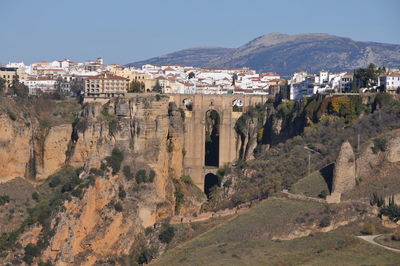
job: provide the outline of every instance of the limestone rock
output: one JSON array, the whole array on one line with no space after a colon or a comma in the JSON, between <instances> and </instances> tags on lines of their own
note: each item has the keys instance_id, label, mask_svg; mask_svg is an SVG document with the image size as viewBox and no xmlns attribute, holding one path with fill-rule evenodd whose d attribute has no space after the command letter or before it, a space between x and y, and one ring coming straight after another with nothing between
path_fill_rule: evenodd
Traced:
<instances>
[{"instance_id":1,"label":"limestone rock","mask_svg":"<svg viewBox=\"0 0 400 266\"><path fill-rule=\"evenodd\" d=\"M355 184L356 173L355 168L355 156L351 144L347 141L342 144L340 152L335 164L334 174L333 181L333 187L331 195L328 198L328 202L340 202L340 198L342 193L346 192L354 188Z\"/></svg>"},{"instance_id":2,"label":"limestone rock","mask_svg":"<svg viewBox=\"0 0 400 266\"><path fill-rule=\"evenodd\" d=\"M396 137L392 139L391 139L388 144L388 149L386 157L387 161L392 162L399 162L400 160L400 137Z\"/></svg>"}]
</instances>

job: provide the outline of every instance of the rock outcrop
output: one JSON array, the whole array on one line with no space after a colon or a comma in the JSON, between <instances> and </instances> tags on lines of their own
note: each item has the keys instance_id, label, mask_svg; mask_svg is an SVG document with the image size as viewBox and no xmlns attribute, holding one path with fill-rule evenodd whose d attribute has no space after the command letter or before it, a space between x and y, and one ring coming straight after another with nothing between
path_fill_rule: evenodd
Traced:
<instances>
[{"instance_id":1,"label":"rock outcrop","mask_svg":"<svg viewBox=\"0 0 400 266\"><path fill-rule=\"evenodd\" d=\"M353 189L356 183L356 177L355 156L351 144L347 141L342 144L335 166L332 187L332 191L331 195L327 197L327 201L331 203L336 203L340 202L340 198L342 193L344 193Z\"/></svg>"},{"instance_id":2,"label":"rock outcrop","mask_svg":"<svg viewBox=\"0 0 400 266\"><path fill-rule=\"evenodd\" d=\"M396 136L389 141L388 146L388 150L386 156L387 161L392 162L390 163L399 162L400 160L400 136Z\"/></svg>"},{"instance_id":3,"label":"rock outcrop","mask_svg":"<svg viewBox=\"0 0 400 266\"><path fill-rule=\"evenodd\" d=\"M85 169L80 175L80 179L93 178L90 170L94 168L100 169L101 163L116 147L122 152L124 157L121 167L129 166L134 177L127 178L122 173L114 174L108 169L103 176L94 177L94 184L82 188L82 194L64 202L63 211L54 214L51 223L54 233L48 236L49 245L40 258L44 261L48 260L57 265L93 265L111 258L117 259L130 256L143 248L143 235L144 229L176 214L187 215L197 214L205 198L202 192L194 193L195 186L179 180L183 176L184 142L184 128L183 117L175 104L169 102L168 97L162 96L141 95L130 98L110 100L107 104L91 103L83 105L78 120L71 124L60 123L41 128L37 120L28 121L22 117L14 120L4 114L0 116L0 179L4 181L20 176L37 184L66 165ZM153 182L139 183L134 178L138 170L145 170L148 176L151 171L154 178ZM185 203L176 209L175 194L178 185L185 198ZM27 235L39 235L31 233L28 228ZM116 203L121 203L117 209Z\"/></svg>"}]
</instances>

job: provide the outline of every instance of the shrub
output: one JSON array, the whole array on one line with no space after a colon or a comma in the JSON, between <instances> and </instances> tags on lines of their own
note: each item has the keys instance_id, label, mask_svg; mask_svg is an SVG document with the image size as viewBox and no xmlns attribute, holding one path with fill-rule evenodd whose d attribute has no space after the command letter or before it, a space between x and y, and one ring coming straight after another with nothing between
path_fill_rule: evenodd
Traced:
<instances>
[{"instance_id":1,"label":"shrub","mask_svg":"<svg viewBox=\"0 0 400 266\"><path fill-rule=\"evenodd\" d=\"M40 197L39 196L38 192L33 192L31 196L34 201L38 202Z\"/></svg>"},{"instance_id":2,"label":"shrub","mask_svg":"<svg viewBox=\"0 0 400 266\"><path fill-rule=\"evenodd\" d=\"M167 244L171 242L175 235L175 228L168 224L165 224L159 236L159 240L163 243Z\"/></svg>"},{"instance_id":3,"label":"shrub","mask_svg":"<svg viewBox=\"0 0 400 266\"><path fill-rule=\"evenodd\" d=\"M153 227L149 226L150 227L146 227L145 230L145 234L146 236L154 232L154 231Z\"/></svg>"},{"instance_id":4,"label":"shrub","mask_svg":"<svg viewBox=\"0 0 400 266\"><path fill-rule=\"evenodd\" d=\"M40 249L36 246L31 243L30 243L24 248L25 254L23 258L23 262L24 261L28 264L32 264L33 260L33 258L39 256L40 254Z\"/></svg>"},{"instance_id":5,"label":"shrub","mask_svg":"<svg viewBox=\"0 0 400 266\"><path fill-rule=\"evenodd\" d=\"M125 199L126 195L126 193L123 187L121 186L119 187L119 191L118 195L121 200Z\"/></svg>"},{"instance_id":6,"label":"shrub","mask_svg":"<svg viewBox=\"0 0 400 266\"><path fill-rule=\"evenodd\" d=\"M91 168L90 170L90 174L93 174L97 176L103 176L104 172L103 170L95 168Z\"/></svg>"},{"instance_id":7,"label":"shrub","mask_svg":"<svg viewBox=\"0 0 400 266\"><path fill-rule=\"evenodd\" d=\"M382 196L377 196L379 195L375 192L373 193L373 197L370 201L370 205L372 206L377 205L377 207L381 207L385 205L385 201Z\"/></svg>"},{"instance_id":8,"label":"shrub","mask_svg":"<svg viewBox=\"0 0 400 266\"><path fill-rule=\"evenodd\" d=\"M0 206L5 205L5 204L10 202L10 199L8 195L0 195Z\"/></svg>"},{"instance_id":9,"label":"shrub","mask_svg":"<svg viewBox=\"0 0 400 266\"><path fill-rule=\"evenodd\" d=\"M183 192L178 188L174 193L175 199L175 211L177 212L179 211L181 206L185 201Z\"/></svg>"},{"instance_id":10,"label":"shrub","mask_svg":"<svg viewBox=\"0 0 400 266\"><path fill-rule=\"evenodd\" d=\"M118 212L122 212L123 211L123 207L121 203L119 202L118 202L114 204L114 209Z\"/></svg>"},{"instance_id":11,"label":"shrub","mask_svg":"<svg viewBox=\"0 0 400 266\"><path fill-rule=\"evenodd\" d=\"M53 188L61 184L61 180L60 176L56 175L57 176L50 177L51 179L49 183L49 186Z\"/></svg>"},{"instance_id":12,"label":"shrub","mask_svg":"<svg viewBox=\"0 0 400 266\"><path fill-rule=\"evenodd\" d=\"M326 199L326 198L328 194L327 190L323 190L319 193L318 197L321 198Z\"/></svg>"},{"instance_id":13,"label":"shrub","mask_svg":"<svg viewBox=\"0 0 400 266\"><path fill-rule=\"evenodd\" d=\"M395 241L400 241L400 230L398 229L397 229L392 236L391 239Z\"/></svg>"},{"instance_id":14,"label":"shrub","mask_svg":"<svg viewBox=\"0 0 400 266\"><path fill-rule=\"evenodd\" d=\"M132 174L130 166L126 165L123 168L123 172L124 176L128 179L126 180L131 180L133 178L133 174Z\"/></svg>"},{"instance_id":15,"label":"shrub","mask_svg":"<svg viewBox=\"0 0 400 266\"><path fill-rule=\"evenodd\" d=\"M389 217L389 219L395 222L399 221L400 219L400 207L396 205L392 204L394 205L391 205L384 207L380 210L380 215L384 215Z\"/></svg>"},{"instance_id":16,"label":"shrub","mask_svg":"<svg viewBox=\"0 0 400 266\"><path fill-rule=\"evenodd\" d=\"M150 183L152 183L153 182L156 175L155 171L154 170L150 170L148 178L147 182L148 181Z\"/></svg>"},{"instance_id":17,"label":"shrub","mask_svg":"<svg viewBox=\"0 0 400 266\"><path fill-rule=\"evenodd\" d=\"M153 259L157 256L157 251L155 249L151 248L149 249L144 249L140 254L137 260L137 263L141 265L146 264L147 264Z\"/></svg>"},{"instance_id":18,"label":"shrub","mask_svg":"<svg viewBox=\"0 0 400 266\"><path fill-rule=\"evenodd\" d=\"M367 235L372 235L376 233L376 228L374 224L372 223L369 223L365 224L361 231L362 234Z\"/></svg>"},{"instance_id":19,"label":"shrub","mask_svg":"<svg viewBox=\"0 0 400 266\"><path fill-rule=\"evenodd\" d=\"M17 119L16 115L11 111L9 110L7 110L7 113L10 119L14 121L18 120Z\"/></svg>"},{"instance_id":20,"label":"shrub","mask_svg":"<svg viewBox=\"0 0 400 266\"><path fill-rule=\"evenodd\" d=\"M374 146L372 148L373 153L383 152L387 150L387 140L384 138L375 138L373 141Z\"/></svg>"},{"instance_id":21,"label":"shrub","mask_svg":"<svg viewBox=\"0 0 400 266\"><path fill-rule=\"evenodd\" d=\"M173 147L171 143L168 143L167 147L167 151L168 153L172 153L173 151Z\"/></svg>"},{"instance_id":22,"label":"shrub","mask_svg":"<svg viewBox=\"0 0 400 266\"><path fill-rule=\"evenodd\" d=\"M110 135L115 136L116 132L117 134L118 128L118 121L115 119L113 119L109 121L109 133Z\"/></svg>"},{"instance_id":23,"label":"shrub","mask_svg":"<svg viewBox=\"0 0 400 266\"><path fill-rule=\"evenodd\" d=\"M331 224L331 220L330 217L326 216L323 218L322 218L319 224L319 227L327 227Z\"/></svg>"},{"instance_id":24,"label":"shrub","mask_svg":"<svg viewBox=\"0 0 400 266\"><path fill-rule=\"evenodd\" d=\"M137 171L135 177L135 179L138 184L142 183L146 181L147 177L146 171L142 169L141 169Z\"/></svg>"},{"instance_id":25,"label":"shrub","mask_svg":"<svg viewBox=\"0 0 400 266\"><path fill-rule=\"evenodd\" d=\"M71 192L71 195L75 197L82 198L83 192L83 190L81 186L79 186Z\"/></svg>"},{"instance_id":26,"label":"shrub","mask_svg":"<svg viewBox=\"0 0 400 266\"><path fill-rule=\"evenodd\" d=\"M193 183L193 182L190 176L188 175L183 175L181 178L181 179L185 184L192 185Z\"/></svg>"},{"instance_id":27,"label":"shrub","mask_svg":"<svg viewBox=\"0 0 400 266\"><path fill-rule=\"evenodd\" d=\"M181 108L179 108L179 111L181 115L182 120L185 121L185 111Z\"/></svg>"},{"instance_id":28,"label":"shrub","mask_svg":"<svg viewBox=\"0 0 400 266\"><path fill-rule=\"evenodd\" d=\"M107 162L108 166L112 168L112 174L114 175L118 173L120 169L121 164L124 158L123 154L118 148L114 148L112 151L112 152L111 156L106 157L105 159Z\"/></svg>"}]
</instances>

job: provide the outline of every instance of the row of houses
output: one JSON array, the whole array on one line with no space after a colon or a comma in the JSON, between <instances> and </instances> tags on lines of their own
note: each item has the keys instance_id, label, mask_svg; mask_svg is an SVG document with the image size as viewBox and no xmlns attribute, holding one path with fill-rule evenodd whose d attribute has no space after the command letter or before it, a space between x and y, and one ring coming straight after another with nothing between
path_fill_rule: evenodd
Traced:
<instances>
[{"instance_id":1,"label":"row of houses","mask_svg":"<svg viewBox=\"0 0 400 266\"><path fill-rule=\"evenodd\" d=\"M353 73L332 73L323 70L316 74L310 74L306 72L296 72L288 79L283 79L278 73L258 73L254 70L247 68L197 68L188 66L172 65L159 66L148 64L144 65L139 68L111 64L105 66L102 57L95 60L83 62L72 61L67 59L49 62L39 62L28 65L21 63L10 63L0 69L0 78L6 79L6 87L10 87L15 77L29 88L29 94L34 95L59 91L71 95L81 94L89 98L97 98L120 97L126 94L130 89L135 91L150 92L156 88L157 92L175 94L225 94L274 95L281 93L291 100L299 99L319 93L342 92L348 92L352 89ZM396 92L400 87L400 71L389 71L379 77L378 86L389 92Z\"/></svg>"}]
</instances>

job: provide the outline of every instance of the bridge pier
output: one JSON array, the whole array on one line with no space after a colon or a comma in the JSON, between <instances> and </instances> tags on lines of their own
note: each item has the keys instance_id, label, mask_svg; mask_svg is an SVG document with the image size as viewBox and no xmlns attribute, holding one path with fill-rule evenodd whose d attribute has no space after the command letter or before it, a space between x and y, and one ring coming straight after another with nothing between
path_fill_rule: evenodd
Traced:
<instances>
[{"instance_id":1,"label":"bridge pier","mask_svg":"<svg viewBox=\"0 0 400 266\"><path fill-rule=\"evenodd\" d=\"M202 190L204 190L204 177L209 173L216 174L217 168L210 168L205 165L205 122L206 112L210 110L215 110L218 114L220 119L219 130L219 142L218 167L222 167L227 163L235 162L238 158L237 143L237 135L235 131L235 123L242 114L242 112L233 112L233 102L239 100L243 105L243 110L246 111L249 107L257 104L266 102L269 97L262 95L255 96L251 95L230 95L226 94L222 95L188 94L169 94L170 98L170 102L175 102L177 106L185 111L185 122L184 145L186 152L184 160L184 170L186 175L190 175L194 183ZM191 108L187 108L188 103L191 103Z\"/></svg>"}]
</instances>

